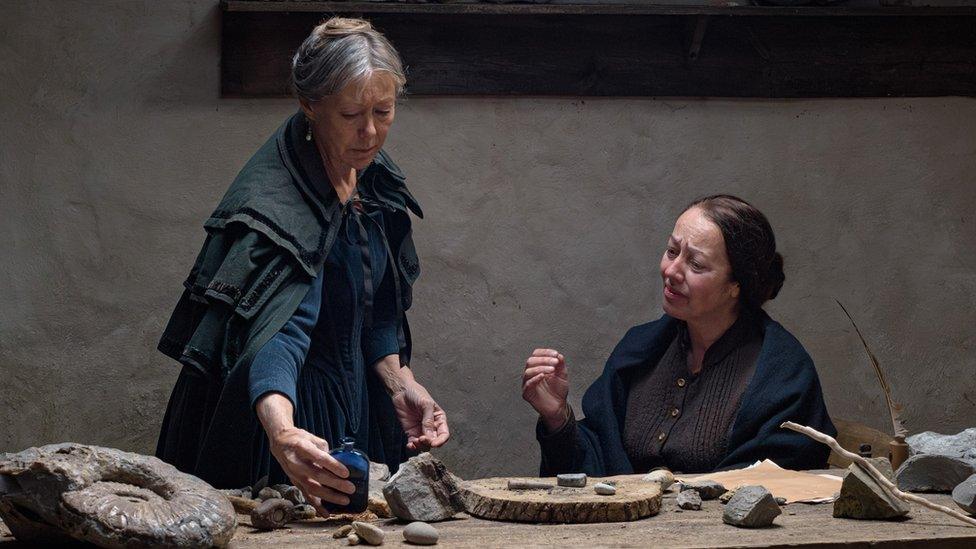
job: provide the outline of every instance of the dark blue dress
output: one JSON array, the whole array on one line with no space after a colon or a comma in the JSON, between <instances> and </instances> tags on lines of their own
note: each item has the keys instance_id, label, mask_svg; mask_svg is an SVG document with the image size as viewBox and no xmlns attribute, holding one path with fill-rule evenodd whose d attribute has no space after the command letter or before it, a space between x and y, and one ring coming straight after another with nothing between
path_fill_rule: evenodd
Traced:
<instances>
[{"instance_id":1,"label":"dark blue dress","mask_svg":"<svg viewBox=\"0 0 976 549\"><path fill-rule=\"evenodd\" d=\"M383 230L383 212L366 199L356 197L345 204L337 238L323 268L292 318L257 354L251 366L248 388L252 406L266 393L275 392L285 395L295 405L295 425L327 440L335 448L343 437L350 437L375 461L385 461L380 429L370 429L370 393L384 390L371 371L372 365L383 357L400 353L398 313L392 270L388 268L388 248ZM272 459L269 469L271 481L284 481L282 471Z\"/></svg>"}]
</instances>

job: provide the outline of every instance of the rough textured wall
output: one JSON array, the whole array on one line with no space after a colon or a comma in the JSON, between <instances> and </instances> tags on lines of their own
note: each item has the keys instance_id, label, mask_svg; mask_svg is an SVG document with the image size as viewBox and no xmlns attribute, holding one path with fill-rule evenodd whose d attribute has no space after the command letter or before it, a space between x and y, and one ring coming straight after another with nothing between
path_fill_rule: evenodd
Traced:
<instances>
[{"instance_id":1,"label":"rough textured wall","mask_svg":"<svg viewBox=\"0 0 976 549\"><path fill-rule=\"evenodd\" d=\"M816 361L832 414L885 428L885 410L868 362L834 299L841 299L852 311L888 371L911 428L956 431L975 422L974 323L976 312L976 100L962 98L774 101L655 99L493 98L411 98L401 106L388 145L428 214L415 228L423 269L413 311L417 373L448 411L454 437L440 453L462 476L532 473L537 461L531 409L520 400L520 372L525 356L538 344L560 347L569 359L574 403L597 374L610 350L628 327L660 315L658 258L674 220L685 203L701 193L732 192L752 200L769 215L787 262L787 286L768 310L802 340ZM218 99L219 19L216 2L73 2L9 2L0 9L0 222L0 452L66 439L150 452L177 367L153 349L203 237L201 223L248 156L295 107L286 100L222 100Z\"/></svg>"}]
</instances>

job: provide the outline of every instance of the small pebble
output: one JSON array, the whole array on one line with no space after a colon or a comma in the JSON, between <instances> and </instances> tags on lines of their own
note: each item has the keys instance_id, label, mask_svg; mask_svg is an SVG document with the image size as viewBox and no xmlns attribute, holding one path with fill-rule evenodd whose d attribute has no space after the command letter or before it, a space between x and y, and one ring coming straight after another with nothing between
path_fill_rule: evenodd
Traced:
<instances>
[{"instance_id":1,"label":"small pebble","mask_svg":"<svg viewBox=\"0 0 976 549\"><path fill-rule=\"evenodd\" d=\"M257 499L264 501L271 499L282 499L281 493L274 489L269 487L265 487L258 492Z\"/></svg>"},{"instance_id":2,"label":"small pebble","mask_svg":"<svg viewBox=\"0 0 976 549\"><path fill-rule=\"evenodd\" d=\"M353 528L352 528L351 524L346 524L339 528L333 532L332 537L336 539L342 538L348 536L348 534L352 532Z\"/></svg>"},{"instance_id":3,"label":"small pebble","mask_svg":"<svg viewBox=\"0 0 976 549\"><path fill-rule=\"evenodd\" d=\"M598 483L594 485L594 490L596 494L603 495L615 495L616 491L615 486L604 483Z\"/></svg>"},{"instance_id":4,"label":"small pebble","mask_svg":"<svg viewBox=\"0 0 976 549\"><path fill-rule=\"evenodd\" d=\"M381 528L369 523L358 521L354 521L352 524L353 529L360 539L361 541L374 546L382 545L385 537L385 533Z\"/></svg>"},{"instance_id":5,"label":"small pebble","mask_svg":"<svg viewBox=\"0 0 976 549\"><path fill-rule=\"evenodd\" d=\"M274 484L269 487L277 491L282 494L289 488L293 486L286 484Z\"/></svg>"},{"instance_id":6,"label":"small pebble","mask_svg":"<svg viewBox=\"0 0 976 549\"><path fill-rule=\"evenodd\" d=\"M689 510L701 510L702 503L702 499L696 491L692 490L687 490L679 493L676 498L677 506L682 509Z\"/></svg>"},{"instance_id":7,"label":"small pebble","mask_svg":"<svg viewBox=\"0 0 976 549\"><path fill-rule=\"evenodd\" d=\"M586 487L587 477L585 473L570 473L568 474L561 474L557 475L557 485L565 487Z\"/></svg>"},{"instance_id":8,"label":"small pebble","mask_svg":"<svg viewBox=\"0 0 976 549\"><path fill-rule=\"evenodd\" d=\"M644 476L642 480L650 482L657 482L661 487L662 492L666 491L674 482L674 477L672 472L666 469L659 469L650 472Z\"/></svg>"},{"instance_id":9,"label":"small pebble","mask_svg":"<svg viewBox=\"0 0 976 549\"><path fill-rule=\"evenodd\" d=\"M301 505L306 503L304 496L299 488L292 486L288 486L285 490L281 492L281 497L297 505Z\"/></svg>"},{"instance_id":10,"label":"small pebble","mask_svg":"<svg viewBox=\"0 0 976 549\"><path fill-rule=\"evenodd\" d=\"M431 525L424 522L412 522L403 529L403 536L406 541L413 544L422 545L432 545L437 544L439 535L437 529Z\"/></svg>"},{"instance_id":11,"label":"small pebble","mask_svg":"<svg viewBox=\"0 0 976 549\"><path fill-rule=\"evenodd\" d=\"M255 508L250 514L252 526L258 529L265 530L271 530L284 527L291 519L291 511L293 504L283 499L277 498L273 498L264 501Z\"/></svg>"},{"instance_id":12,"label":"small pebble","mask_svg":"<svg viewBox=\"0 0 976 549\"><path fill-rule=\"evenodd\" d=\"M787 501L786 498L780 497L776 497L774 498L777 504L781 506L785 505Z\"/></svg>"},{"instance_id":13,"label":"small pebble","mask_svg":"<svg viewBox=\"0 0 976 549\"><path fill-rule=\"evenodd\" d=\"M346 538L349 546L360 545L360 540L359 536L355 533L350 533Z\"/></svg>"},{"instance_id":14,"label":"small pebble","mask_svg":"<svg viewBox=\"0 0 976 549\"><path fill-rule=\"evenodd\" d=\"M716 499L727 491L723 485L715 481L707 479L680 484L679 491L693 490L697 492L702 500L707 500Z\"/></svg>"},{"instance_id":15,"label":"small pebble","mask_svg":"<svg viewBox=\"0 0 976 549\"><path fill-rule=\"evenodd\" d=\"M293 507L291 511L293 520L309 520L313 519L317 516L317 512L313 506L306 504L301 504Z\"/></svg>"},{"instance_id":16,"label":"small pebble","mask_svg":"<svg viewBox=\"0 0 976 549\"><path fill-rule=\"evenodd\" d=\"M731 498L735 493L735 489L724 492L718 499L722 504L726 504Z\"/></svg>"}]
</instances>

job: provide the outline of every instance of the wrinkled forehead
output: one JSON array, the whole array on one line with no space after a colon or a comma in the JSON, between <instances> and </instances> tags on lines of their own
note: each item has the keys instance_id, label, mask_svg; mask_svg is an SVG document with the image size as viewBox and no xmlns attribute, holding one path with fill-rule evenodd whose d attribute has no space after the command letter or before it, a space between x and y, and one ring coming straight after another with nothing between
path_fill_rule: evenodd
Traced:
<instances>
[{"instance_id":1,"label":"wrinkled forehead","mask_svg":"<svg viewBox=\"0 0 976 549\"><path fill-rule=\"evenodd\" d=\"M682 245L688 245L707 253L724 253L725 245L724 239L720 229L715 223L708 218L703 210L697 207L693 207L685 211L677 220L671 236Z\"/></svg>"},{"instance_id":2,"label":"wrinkled forehead","mask_svg":"<svg viewBox=\"0 0 976 549\"><path fill-rule=\"evenodd\" d=\"M368 105L379 103L387 103L394 102L396 98L396 81L392 74L385 71L373 71L363 77L355 80L346 85L335 97L341 103L345 104Z\"/></svg>"}]
</instances>

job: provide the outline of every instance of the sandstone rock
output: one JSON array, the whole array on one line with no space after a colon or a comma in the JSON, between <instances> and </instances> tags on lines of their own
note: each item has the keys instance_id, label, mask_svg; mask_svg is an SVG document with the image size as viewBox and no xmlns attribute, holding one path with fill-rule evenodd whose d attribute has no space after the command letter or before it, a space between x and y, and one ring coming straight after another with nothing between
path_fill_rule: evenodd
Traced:
<instances>
[{"instance_id":1,"label":"sandstone rock","mask_svg":"<svg viewBox=\"0 0 976 549\"><path fill-rule=\"evenodd\" d=\"M761 486L744 486L738 488L735 493L726 505L723 514L723 522L739 527L752 528L766 527L771 525L776 516L780 515L781 511L770 492Z\"/></svg>"},{"instance_id":2,"label":"sandstone rock","mask_svg":"<svg viewBox=\"0 0 976 549\"><path fill-rule=\"evenodd\" d=\"M652 482L656 482L660 484L662 493L668 489L674 482L674 476L672 472L666 469L659 469L647 473L643 478L644 481Z\"/></svg>"},{"instance_id":3,"label":"sandstone rock","mask_svg":"<svg viewBox=\"0 0 976 549\"><path fill-rule=\"evenodd\" d=\"M594 486L594 490L596 494L603 495L616 495L616 487L612 485L604 483L596 483Z\"/></svg>"},{"instance_id":4,"label":"sandstone rock","mask_svg":"<svg viewBox=\"0 0 976 549\"><path fill-rule=\"evenodd\" d=\"M676 498L677 506L682 509L689 510L701 510L702 500L697 491L691 490L687 490L679 493Z\"/></svg>"},{"instance_id":5,"label":"sandstone rock","mask_svg":"<svg viewBox=\"0 0 976 549\"><path fill-rule=\"evenodd\" d=\"M371 481L375 480L385 482L390 478L390 472L389 467L385 464L373 462L369 462L369 476Z\"/></svg>"},{"instance_id":6,"label":"sandstone rock","mask_svg":"<svg viewBox=\"0 0 976 549\"><path fill-rule=\"evenodd\" d=\"M976 473L955 487L952 492L952 497L955 503L966 512L972 515L976 515Z\"/></svg>"},{"instance_id":7,"label":"sandstone rock","mask_svg":"<svg viewBox=\"0 0 976 549\"><path fill-rule=\"evenodd\" d=\"M585 473L568 473L566 474L561 474L557 475L557 485L564 487L585 487L587 482L587 477Z\"/></svg>"},{"instance_id":8,"label":"sandstone rock","mask_svg":"<svg viewBox=\"0 0 976 549\"><path fill-rule=\"evenodd\" d=\"M396 474L391 477L383 489L383 494L393 514L402 520L435 522L449 519L455 514L464 510L464 506L459 490L459 479L449 472L443 464L429 453L423 453L402 464Z\"/></svg>"},{"instance_id":9,"label":"sandstone rock","mask_svg":"<svg viewBox=\"0 0 976 549\"><path fill-rule=\"evenodd\" d=\"M695 490L703 500L709 500L717 498L727 491L723 485L715 481L707 479L703 480L680 484L679 491Z\"/></svg>"},{"instance_id":10,"label":"sandstone rock","mask_svg":"<svg viewBox=\"0 0 976 549\"><path fill-rule=\"evenodd\" d=\"M723 504L727 504L727 503L735 493L735 489L724 492L718 499Z\"/></svg>"},{"instance_id":11,"label":"sandstone rock","mask_svg":"<svg viewBox=\"0 0 976 549\"><path fill-rule=\"evenodd\" d=\"M368 491L367 509L381 518L392 518L393 514L383 494L383 489L390 475L388 467L384 464L370 462L370 467Z\"/></svg>"},{"instance_id":12,"label":"sandstone rock","mask_svg":"<svg viewBox=\"0 0 976 549\"><path fill-rule=\"evenodd\" d=\"M256 499L261 501L265 501L271 499L282 499L282 494L278 491L270 487L265 487L260 490L258 494Z\"/></svg>"},{"instance_id":13,"label":"sandstone rock","mask_svg":"<svg viewBox=\"0 0 976 549\"><path fill-rule=\"evenodd\" d=\"M292 486L288 486L285 490L281 492L281 497L291 502L296 505L301 505L306 503L304 496L299 488Z\"/></svg>"},{"instance_id":14,"label":"sandstone rock","mask_svg":"<svg viewBox=\"0 0 976 549\"><path fill-rule=\"evenodd\" d=\"M422 545L432 545L437 544L439 538L439 534L436 528L424 522L412 522L403 529L403 536L406 541L413 544Z\"/></svg>"},{"instance_id":15,"label":"sandstone rock","mask_svg":"<svg viewBox=\"0 0 976 549\"><path fill-rule=\"evenodd\" d=\"M833 516L867 520L888 520L900 518L906 516L909 511L908 506L892 494L887 488L876 482L869 472L856 463L852 463L849 467L842 484L839 497L835 500L833 508ZM890 480L893 475L890 463L886 458L875 458L869 461Z\"/></svg>"},{"instance_id":16,"label":"sandstone rock","mask_svg":"<svg viewBox=\"0 0 976 549\"><path fill-rule=\"evenodd\" d=\"M904 462L895 474L899 489L912 492L932 492L949 493L957 485L976 472L976 466L964 460L941 455L929 454L916 454Z\"/></svg>"},{"instance_id":17,"label":"sandstone rock","mask_svg":"<svg viewBox=\"0 0 976 549\"><path fill-rule=\"evenodd\" d=\"M70 443L34 447L16 454L0 454L0 516L18 540L39 545L83 541L106 547L139 546L196 547L205 546L227 546L237 529L236 514L228 498L203 481L155 458L108 448Z\"/></svg>"},{"instance_id":18,"label":"sandstone rock","mask_svg":"<svg viewBox=\"0 0 976 549\"><path fill-rule=\"evenodd\" d=\"M946 435L929 431L912 435L906 439L911 454L927 454L940 455L965 460L976 466L976 427L965 430L955 435Z\"/></svg>"},{"instance_id":19,"label":"sandstone rock","mask_svg":"<svg viewBox=\"0 0 976 549\"><path fill-rule=\"evenodd\" d=\"M252 526L261 530L271 530L281 528L291 521L293 504L291 502L281 498L270 498L261 502L250 514Z\"/></svg>"},{"instance_id":20,"label":"sandstone rock","mask_svg":"<svg viewBox=\"0 0 976 549\"><path fill-rule=\"evenodd\" d=\"M237 513L249 515L261 502L247 497L227 496L228 499Z\"/></svg>"},{"instance_id":21,"label":"sandstone rock","mask_svg":"<svg viewBox=\"0 0 976 549\"><path fill-rule=\"evenodd\" d=\"M385 538L385 532L380 528L370 523L358 521L354 521L352 524L353 529L359 537L361 541L374 546L382 545Z\"/></svg>"},{"instance_id":22,"label":"sandstone rock","mask_svg":"<svg viewBox=\"0 0 976 549\"><path fill-rule=\"evenodd\" d=\"M333 532L332 537L336 539L343 538L347 536L352 532L353 528L350 523L342 526Z\"/></svg>"}]
</instances>

